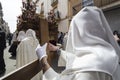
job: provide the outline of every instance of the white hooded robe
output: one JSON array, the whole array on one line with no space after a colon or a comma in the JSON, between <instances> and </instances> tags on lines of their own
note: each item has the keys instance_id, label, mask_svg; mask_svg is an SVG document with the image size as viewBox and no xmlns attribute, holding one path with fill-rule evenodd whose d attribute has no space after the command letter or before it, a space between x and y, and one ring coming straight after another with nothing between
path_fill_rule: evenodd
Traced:
<instances>
[{"instance_id":1,"label":"white hooded robe","mask_svg":"<svg viewBox=\"0 0 120 80\"><path fill-rule=\"evenodd\" d=\"M16 67L19 68L33 61L38 59L35 51L36 48L39 43L36 37L35 33L32 29L28 29L26 32L26 38L22 40L20 44L18 45L17 52L16 63ZM34 77L30 80L42 80L40 78L42 74L40 73L38 74Z\"/></svg>"},{"instance_id":2,"label":"white hooded robe","mask_svg":"<svg viewBox=\"0 0 120 80\"><path fill-rule=\"evenodd\" d=\"M59 65L64 66L66 66L66 69L59 75L52 70L51 68L46 71L45 76L48 80L120 80L118 73L116 73L120 70L118 70L119 66L118 61L119 63L119 58L118 56L120 51L119 47L117 43L114 39L112 32L104 16L102 11L99 8L95 7L86 7L84 8L74 16L71 22L69 31L68 36L67 44L66 46L66 50L64 51L61 50L61 54L59 60ZM54 74L57 76L52 76ZM49 74L52 73L52 75Z\"/></svg>"}]
</instances>

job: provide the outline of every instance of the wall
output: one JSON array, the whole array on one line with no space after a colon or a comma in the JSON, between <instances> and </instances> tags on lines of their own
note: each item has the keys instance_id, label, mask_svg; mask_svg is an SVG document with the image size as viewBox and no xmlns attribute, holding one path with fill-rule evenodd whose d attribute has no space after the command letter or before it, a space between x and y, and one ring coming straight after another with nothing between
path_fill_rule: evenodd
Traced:
<instances>
[{"instance_id":1,"label":"wall","mask_svg":"<svg viewBox=\"0 0 120 80\"><path fill-rule=\"evenodd\" d=\"M60 13L60 15L61 19L66 18L66 19L63 20L59 22L58 29L58 31L63 32L64 32L64 33L68 31L68 19L66 17L67 17L68 13L68 0L59 0L58 3L58 10Z\"/></svg>"},{"instance_id":2,"label":"wall","mask_svg":"<svg viewBox=\"0 0 120 80\"><path fill-rule=\"evenodd\" d=\"M51 4L51 0L44 0L44 14L47 19L48 13L52 8Z\"/></svg>"},{"instance_id":3,"label":"wall","mask_svg":"<svg viewBox=\"0 0 120 80\"><path fill-rule=\"evenodd\" d=\"M104 12L105 15L112 30L112 31L117 30L119 30L120 32L120 8L115 8L117 9L114 9Z\"/></svg>"}]
</instances>

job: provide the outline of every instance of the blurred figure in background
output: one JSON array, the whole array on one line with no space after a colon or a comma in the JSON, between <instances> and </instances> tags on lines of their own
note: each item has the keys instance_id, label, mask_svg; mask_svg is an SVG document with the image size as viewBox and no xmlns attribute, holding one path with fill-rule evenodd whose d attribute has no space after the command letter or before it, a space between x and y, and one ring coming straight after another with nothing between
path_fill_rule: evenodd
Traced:
<instances>
[{"instance_id":1,"label":"blurred figure in background","mask_svg":"<svg viewBox=\"0 0 120 80\"><path fill-rule=\"evenodd\" d=\"M4 49L6 48L6 44L5 33L6 32L2 31L1 27L0 30L0 75L4 73L6 69L5 68L6 64L5 66L4 55Z\"/></svg>"},{"instance_id":2,"label":"blurred figure in background","mask_svg":"<svg viewBox=\"0 0 120 80\"><path fill-rule=\"evenodd\" d=\"M25 31L20 31L19 30L18 35L15 33L14 33L12 41L12 45L10 46L9 51L11 53L12 57L16 57L16 51L17 47L22 40L26 37Z\"/></svg>"},{"instance_id":3,"label":"blurred figure in background","mask_svg":"<svg viewBox=\"0 0 120 80\"><path fill-rule=\"evenodd\" d=\"M18 68L38 58L37 57L34 53L35 53L35 49L39 43L36 37L36 36L35 32L31 29L28 29L26 32L26 38L23 39L18 46L17 51L17 57L16 64L17 68Z\"/></svg>"},{"instance_id":4,"label":"blurred figure in background","mask_svg":"<svg viewBox=\"0 0 120 80\"><path fill-rule=\"evenodd\" d=\"M62 32L61 31L58 35L58 43L62 45L63 45L63 39L65 34Z\"/></svg>"},{"instance_id":5,"label":"blurred figure in background","mask_svg":"<svg viewBox=\"0 0 120 80\"><path fill-rule=\"evenodd\" d=\"M7 36L9 47L11 44L13 34L11 33L10 32Z\"/></svg>"},{"instance_id":6,"label":"blurred figure in background","mask_svg":"<svg viewBox=\"0 0 120 80\"><path fill-rule=\"evenodd\" d=\"M17 48L16 64L16 68L19 68L25 65L26 64L27 64L33 61L38 59L36 53L35 55L35 50L37 46L39 43L38 39L36 38L36 34L34 30L30 29L29 28L26 32L26 38L21 41ZM31 79L32 80L40 80L40 78L42 74L38 73L36 76Z\"/></svg>"},{"instance_id":7,"label":"blurred figure in background","mask_svg":"<svg viewBox=\"0 0 120 80\"><path fill-rule=\"evenodd\" d=\"M116 29L113 33L115 39L118 43L120 47L120 35Z\"/></svg>"},{"instance_id":8,"label":"blurred figure in background","mask_svg":"<svg viewBox=\"0 0 120 80\"><path fill-rule=\"evenodd\" d=\"M18 43L17 41L18 31L16 31L13 33L12 42L11 40L11 45L8 51L9 52L11 53L11 57L16 57L16 51Z\"/></svg>"}]
</instances>

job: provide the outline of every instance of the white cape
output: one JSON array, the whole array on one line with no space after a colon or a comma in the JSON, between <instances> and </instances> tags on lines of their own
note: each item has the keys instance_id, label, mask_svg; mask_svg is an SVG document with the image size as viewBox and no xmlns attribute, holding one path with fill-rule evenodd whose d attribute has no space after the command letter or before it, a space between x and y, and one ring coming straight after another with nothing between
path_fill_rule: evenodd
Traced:
<instances>
[{"instance_id":1,"label":"white cape","mask_svg":"<svg viewBox=\"0 0 120 80\"><path fill-rule=\"evenodd\" d=\"M23 40L21 42L18 46L17 51L16 63L16 67L18 68L21 67L26 64L31 62L32 61L37 60L38 59L35 51L36 48L39 43L36 39L35 41L34 38L28 37L30 38L26 38ZM43 73L41 73L37 74L34 78L33 76L32 80L40 80L40 78L42 74Z\"/></svg>"},{"instance_id":2,"label":"white cape","mask_svg":"<svg viewBox=\"0 0 120 80\"><path fill-rule=\"evenodd\" d=\"M119 47L117 43L114 39L112 32L101 10L99 8L95 7L84 7L79 13L74 16L71 22L69 31L68 35L68 39L65 52L63 51L61 51L65 54L63 56L61 55L59 59L59 65L61 65L61 64L66 66L66 71L77 71L81 72L86 71L95 71L102 72L106 73L110 75L114 78L115 78L115 74L118 66L118 62L119 60L118 55L120 55L120 51ZM120 80L120 78L118 79L115 80Z\"/></svg>"}]
</instances>

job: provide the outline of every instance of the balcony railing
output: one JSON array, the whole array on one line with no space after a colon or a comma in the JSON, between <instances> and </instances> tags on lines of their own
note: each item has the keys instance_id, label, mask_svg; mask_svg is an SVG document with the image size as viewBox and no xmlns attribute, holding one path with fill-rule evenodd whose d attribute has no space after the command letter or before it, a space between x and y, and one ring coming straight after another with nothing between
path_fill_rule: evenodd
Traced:
<instances>
[{"instance_id":1,"label":"balcony railing","mask_svg":"<svg viewBox=\"0 0 120 80\"><path fill-rule=\"evenodd\" d=\"M94 0L95 5L99 7L101 7L105 6L114 2L118 1L120 0Z\"/></svg>"},{"instance_id":2,"label":"balcony railing","mask_svg":"<svg viewBox=\"0 0 120 80\"><path fill-rule=\"evenodd\" d=\"M120 6L120 0L94 0L94 5L101 8L102 7L113 4L115 4L118 5L116 4L117 2ZM78 14L78 12L82 7L82 2L79 2L79 3L73 6L72 7L73 14L74 16L77 12ZM116 5L112 5L114 6ZM112 6L111 5L111 7L112 7ZM108 8L109 8L109 7L108 6Z\"/></svg>"}]
</instances>

